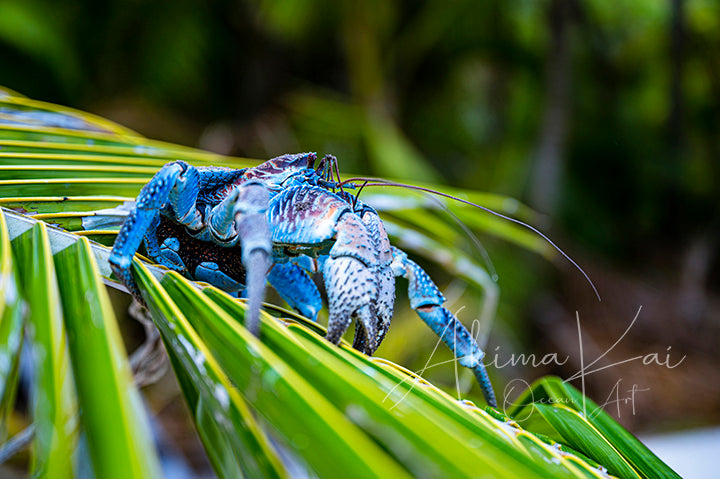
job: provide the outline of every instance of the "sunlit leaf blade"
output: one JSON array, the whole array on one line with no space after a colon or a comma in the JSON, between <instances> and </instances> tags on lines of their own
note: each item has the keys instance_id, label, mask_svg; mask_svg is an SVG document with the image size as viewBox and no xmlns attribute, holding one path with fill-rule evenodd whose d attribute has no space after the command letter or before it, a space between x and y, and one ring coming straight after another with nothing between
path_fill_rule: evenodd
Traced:
<instances>
[{"instance_id":1,"label":"sunlit leaf blade","mask_svg":"<svg viewBox=\"0 0 720 479\"><path fill-rule=\"evenodd\" d=\"M137 134L126 128L103 118L73 109L22 97L8 96L0 96L0 121L5 124L22 126L58 128L85 131L137 136Z\"/></svg>"},{"instance_id":2,"label":"sunlit leaf blade","mask_svg":"<svg viewBox=\"0 0 720 479\"><path fill-rule=\"evenodd\" d=\"M398 383L383 380L377 375L366 375L369 369L363 358L358 355L345 354L347 362L342 368L331 360L346 353L331 349L328 345L307 334L299 328L293 328L297 338L302 338L301 342L324 367L315 367L300 358L294 358L298 365L303 366L302 373L314 379L313 383L322 386L321 391L330 397L334 397L333 402L346 405L350 411L355 403L365 414L352 418L372 436L382 430L382 426L393 428L417 448L415 452L418 457L399 457L409 461L408 467L424 465L417 458L434 461L438 472L472 478L474 471L480 469L496 477L509 477L519 475L525 477L542 476L543 467L536 468L527 457L504 457L509 448L498 450L498 437L491 438L474 435L470 430L460 427L438 409L426 406L413 388L396 387ZM397 438L378 435L375 439L397 454L404 445ZM340 383L333 388L332 379ZM338 378L333 377L333 371L338 371ZM454 467L447 466L446 461L452 462ZM343 383L339 378L347 378ZM482 447L475 446L482 443Z\"/></svg>"},{"instance_id":3,"label":"sunlit leaf blade","mask_svg":"<svg viewBox=\"0 0 720 479\"><path fill-rule=\"evenodd\" d=\"M48 143L41 147L37 142L29 141L7 140L0 139L0 165L10 165L25 164L35 166L49 165L82 166L90 166L111 165L160 168L165 163L173 159L169 157L155 157L135 152L140 150L136 147L91 145L82 145L62 143L52 144Z\"/></svg>"},{"instance_id":4,"label":"sunlit leaf blade","mask_svg":"<svg viewBox=\"0 0 720 479\"><path fill-rule=\"evenodd\" d=\"M506 240L519 246L542 255L546 257L551 258L556 255L556 251L542 238L534 232L517 224L476 209L470 206L465 206L451 205L448 201L448 206L458 219L464 223L473 231L481 231L486 232L496 237Z\"/></svg>"},{"instance_id":5,"label":"sunlit leaf blade","mask_svg":"<svg viewBox=\"0 0 720 479\"><path fill-rule=\"evenodd\" d=\"M25 198L9 197L0 197L0 206L10 209L22 214L32 214L41 213L45 214L65 212L89 212L116 207L126 201L132 200L130 198L107 196L78 196L74 197L66 196L46 196L44 197L29 197Z\"/></svg>"},{"instance_id":6,"label":"sunlit leaf blade","mask_svg":"<svg viewBox=\"0 0 720 479\"><path fill-rule=\"evenodd\" d=\"M360 430L355 426L325 397L271 350L177 274L170 273L163 278L163 284L173 299L186 314L192 325L204 339L228 376L248 402L286 442L285 446L305 459L310 467L323 477L334 477L341 472L344 477L404 477L408 474Z\"/></svg>"},{"instance_id":7,"label":"sunlit leaf blade","mask_svg":"<svg viewBox=\"0 0 720 479\"><path fill-rule=\"evenodd\" d=\"M117 478L154 478L160 475L159 462L152 439L152 435L139 393L134 383L112 308L87 239L81 239L76 243L57 254L55 260L78 398L82 411L81 422L88 439L88 445L96 477Z\"/></svg>"},{"instance_id":8,"label":"sunlit leaf blade","mask_svg":"<svg viewBox=\"0 0 720 479\"><path fill-rule=\"evenodd\" d=\"M604 436L600 433L575 410L561 404L555 404L551 406L543 404L535 404L533 410L528 412L529 417L520 423L531 430L538 428L537 421L543 421L548 424L542 429L552 434L561 442L566 442L576 449L586 454L605 466L610 474L628 479L641 477Z\"/></svg>"},{"instance_id":9,"label":"sunlit leaf blade","mask_svg":"<svg viewBox=\"0 0 720 479\"><path fill-rule=\"evenodd\" d=\"M531 430L554 436L559 441L569 445L594 459L613 472L612 466L616 465L620 469L615 472L623 477L636 477L653 478L680 477L631 434L616 422L595 403L584 396L572 386L555 377L546 377L537 381L517 399L510 413ZM624 471L622 464L626 464L633 472Z\"/></svg>"},{"instance_id":10,"label":"sunlit leaf blade","mask_svg":"<svg viewBox=\"0 0 720 479\"><path fill-rule=\"evenodd\" d=\"M572 453L565 453L561 449L547 444L534 435L526 431L517 431L515 437L516 443L521 447L526 450L527 453L536 457L542 457L550 467L561 468L570 471L575 477L602 478L608 477L606 473L598 467L590 463L573 451Z\"/></svg>"},{"instance_id":11,"label":"sunlit leaf blade","mask_svg":"<svg viewBox=\"0 0 720 479\"><path fill-rule=\"evenodd\" d=\"M7 422L8 415L13 405L18 384L20 353L23 341L23 313L24 307L16 277L9 236L6 225L4 214L0 210L0 442L7 440Z\"/></svg>"},{"instance_id":12,"label":"sunlit leaf blade","mask_svg":"<svg viewBox=\"0 0 720 479\"><path fill-rule=\"evenodd\" d=\"M633 435L621 426L591 399L585 398L587 411L589 412L588 420L644 477L653 478L680 478L677 474L672 470ZM579 391L570 385L562 382L557 378L548 378L548 382L554 382L562 384L566 394L573 399L572 404L581 404L583 396Z\"/></svg>"},{"instance_id":13,"label":"sunlit leaf blade","mask_svg":"<svg viewBox=\"0 0 720 479\"><path fill-rule=\"evenodd\" d=\"M89 166L114 165L161 168L167 162L181 160L200 166L209 165L222 165L235 168L257 166L258 160L225 157L198 150L187 148L180 150L161 147L144 146L158 143L150 140L136 139L140 144L133 143L134 146L97 144L89 139L86 144L38 142L8 139L0 136L0 166L22 163L32 165L62 165ZM4 132L0 126L0 135Z\"/></svg>"},{"instance_id":14,"label":"sunlit leaf blade","mask_svg":"<svg viewBox=\"0 0 720 479\"><path fill-rule=\"evenodd\" d=\"M25 98L25 96L9 88L4 86L0 86L0 97L10 97Z\"/></svg>"},{"instance_id":15,"label":"sunlit leaf blade","mask_svg":"<svg viewBox=\"0 0 720 479\"><path fill-rule=\"evenodd\" d=\"M28 345L31 349L33 364L33 382L31 396L32 419L35 426L35 436L32 453L32 473L37 476L67 478L73 475L73 455L77 441L77 409L58 288L46 227L40 222L12 242L25 298L37 298L28 302L29 312L29 330Z\"/></svg>"},{"instance_id":16,"label":"sunlit leaf blade","mask_svg":"<svg viewBox=\"0 0 720 479\"><path fill-rule=\"evenodd\" d=\"M580 393L576 388L556 377L546 377L537 381L515 401L516 405L510 413L517 418L526 418L523 423L530 421L532 417L534 402L542 401L556 405L564 405L578 413L573 422L580 418L585 422L606 442L610 444L625 461L642 477L651 478L680 477L636 438L619 424L594 402ZM573 429L562 432L556 430L561 436L560 440L587 454L600 463L607 466L602 457L593 453L591 448L594 443L580 447L587 437L576 437ZM579 430L586 426L577 426Z\"/></svg>"},{"instance_id":17,"label":"sunlit leaf blade","mask_svg":"<svg viewBox=\"0 0 720 479\"><path fill-rule=\"evenodd\" d=\"M269 445L268 440L251 414L246 403L230 383L203 341L189 324L183 313L145 268L141 266L135 269L139 284L143 285L147 301L155 322L161 333L199 433L215 471L222 477L232 478L244 475L248 477L285 477L285 472L276 454Z\"/></svg>"},{"instance_id":18,"label":"sunlit leaf blade","mask_svg":"<svg viewBox=\"0 0 720 479\"><path fill-rule=\"evenodd\" d=\"M82 195L95 196L120 196L134 198L138 193L147 180L142 178L64 179L54 178L50 179L14 180L0 180L0 197L21 197L54 196L61 194L65 196L78 196Z\"/></svg>"},{"instance_id":19,"label":"sunlit leaf blade","mask_svg":"<svg viewBox=\"0 0 720 479\"><path fill-rule=\"evenodd\" d=\"M131 136L121 137L109 134L81 131L57 128L42 128L34 126L20 126L16 124L0 123L0 139L11 141L21 141L43 143L60 143L64 144L93 145L97 144L108 146L122 146L141 143L144 138Z\"/></svg>"},{"instance_id":20,"label":"sunlit leaf blade","mask_svg":"<svg viewBox=\"0 0 720 479\"><path fill-rule=\"evenodd\" d=\"M118 178L143 178L146 182L152 177L156 170L152 167L139 166L101 165L103 166L69 165L57 165L52 168L42 165L33 165L21 164L19 165L0 165L0 177L6 180L18 180L42 178L44 179L61 178L66 178L70 179L79 178L99 178L111 176Z\"/></svg>"}]
</instances>

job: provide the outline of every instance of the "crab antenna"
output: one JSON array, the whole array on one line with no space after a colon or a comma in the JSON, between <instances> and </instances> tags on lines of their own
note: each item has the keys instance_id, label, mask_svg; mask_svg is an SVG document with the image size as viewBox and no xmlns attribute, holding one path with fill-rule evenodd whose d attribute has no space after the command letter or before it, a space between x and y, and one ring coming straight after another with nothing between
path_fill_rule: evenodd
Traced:
<instances>
[{"instance_id":1,"label":"crab antenna","mask_svg":"<svg viewBox=\"0 0 720 479\"><path fill-rule=\"evenodd\" d=\"M357 202L357 201L359 198L359 196L363 189L368 183L368 181L365 181L361 187L360 185L360 187L355 195L352 207L354 212Z\"/></svg>"},{"instance_id":2,"label":"crab antenna","mask_svg":"<svg viewBox=\"0 0 720 479\"><path fill-rule=\"evenodd\" d=\"M577 269L581 272L592 288L599 301L601 301L601 297L595 285L585 271L569 256L547 236L536 228L528 224L514 218L502 214L488 208L460 198L428 188L400 183L392 182L379 178L354 177L343 181L340 185L355 181L366 181L366 186L386 186L399 187L422 191L451 199L477 208L498 217L517 224L530 230L535 233L547 242Z\"/></svg>"}]
</instances>

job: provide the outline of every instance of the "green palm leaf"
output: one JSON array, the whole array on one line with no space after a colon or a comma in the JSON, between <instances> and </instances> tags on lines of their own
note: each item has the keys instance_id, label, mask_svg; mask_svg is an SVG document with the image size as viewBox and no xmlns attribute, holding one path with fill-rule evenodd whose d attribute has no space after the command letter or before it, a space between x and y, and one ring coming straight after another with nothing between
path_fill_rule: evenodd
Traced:
<instances>
[{"instance_id":1,"label":"green palm leaf","mask_svg":"<svg viewBox=\"0 0 720 479\"><path fill-rule=\"evenodd\" d=\"M29 341L34 364L38 366L34 374L31 405L35 426L35 437L33 450L32 473L50 477L70 477L75 469L71 459L78 439L76 425L78 411L74 391L74 386L66 340L66 332L63 326L62 306L48 237L44 225L40 224L12 241L22 287L22 293L29 310ZM28 301L29 298L43 298L43 301Z\"/></svg>"},{"instance_id":2,"label":"green palm leaf","mask_svg":"<svg viewBox=\"0 0 720 479\"><path fill-rule=\"evenodd\" d=\"M160 334L197 431L213 467L219 477L284 477L305 474L327 477L605 477L605 471L623 477L671 477L675 474L608 416L584 417L570 407L529 403L504 415L498 411L457 400L388 360L363 356L343 343L340 348L325 342L323 327L277 306L267 305L261 319L260 340L243 328L244 303L222 292L136 259L133 270ZM30 100L0 88L0 274L0 421L3 442L18 383L18 364L22 346L33 352L33 405L26 423L34 425L31 472L62 478L80 474L84 467L94 467L96 477L157 477L160 471L145 412L131 377L113 311L101 282L113 282L107 262L109 248L88 238L110 245L123 219L123 203L132 201L143 184L165 163L179 158L197 165L251 166L255 163L148 140L118 125L77 111ZM497 286L482 265L455 246L463 233L453 215L476 231L485 231L546 255L548 247L524 230L486 218L464 205L429 202L405 191L373 193L392 236L411 251L434 260L486 293L484 318L492 318L497 302ZM455 190L453 194L526 218L533 213L510 199ZM540 396L583 398L576 390L547 378L529 390ZM29 334L22 343L24 321Z\"/></svg>"},{"instance_id":3,"label":"green palm leaf","mask_svg":"<svg viewBox=\"0 0 720 479\"><path fill-rule=\"evenodd\" d=\"M138 392L134 385L118 328L112 308L87 239L82 238L74 244L56 254L54 258L62 300L68 343L71 355L78 401L82 408L82 423L87 439L96 476L124 478L129 477L158 477L159 467L149 427ZM38 223L37 229L44 229L43 223Z\"/></svg>"}]
</instances>

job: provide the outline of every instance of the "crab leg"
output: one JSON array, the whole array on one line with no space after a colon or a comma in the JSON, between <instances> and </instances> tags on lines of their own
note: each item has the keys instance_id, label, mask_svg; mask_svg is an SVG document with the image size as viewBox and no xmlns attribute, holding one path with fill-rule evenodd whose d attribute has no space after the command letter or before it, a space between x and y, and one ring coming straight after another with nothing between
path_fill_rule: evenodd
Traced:
<instances>
[{"instance_id":1,"label":"crab leg","mask_svg":"<svg viewBox=\"0 0 720 479\"><path fill-rule=\"evenodd\" d=\"M396 276L403 276L409 280L409 286L408 290L411 306L421 318L440 338L453 352L461 365L469 368L473 371L488 405L495 407L497 403L493 389L483 362L484 353L470 333L452 313L441 304L446 300L432 280L422 268L407 257L405 253L397 248L393 247L393 266Z\"/></svg>"},{"instance_id":2,"label":"crab leg","mask_svg":"<svg viewBox=\"0 0 720 479\"><path fill-rule=\"evenodd\" d=\"M246 270L246 285L247 307L245 321L245 327L255 335L259 335L259 316L260 306L263 299L267 274L272 264L271 259L272 247L270 230L267 217L267 212L269 197L267 189L259 183L252 183L239 186L234 211L237 231L240 239L242 252L242 262Z\"/></svg>"},{"instance_id":3,"label":"crab leg","mask_svg":"<svg viewBox=\"0 0 720 479\"><path fill-rule=\"evenodd\" d=\"M276 263L271 270L267 278L270 283L283 299L294 309L304 316L314 321L317 321L317 315L322 306L322 298L315 284L307 273L299 266L291 261L286 263Z\"/></svg>"},{"instance_id":4,"label":"crab leg","mask_svg":"<svg viewBox=\"0 0 720 479\"><path fill-rule=\"evenodd\" d=\"M132 259L144 237L157 220L160 211L169 203L181 223L193 229L201 227L201 216L195 207L199 186L199 173L195 168L181 161L177 161L164 166L141 191L132 210L120 230L110 255L109 262L114 273L138 301L145 304L130 271Z\"/></svg>"}]
</instances>

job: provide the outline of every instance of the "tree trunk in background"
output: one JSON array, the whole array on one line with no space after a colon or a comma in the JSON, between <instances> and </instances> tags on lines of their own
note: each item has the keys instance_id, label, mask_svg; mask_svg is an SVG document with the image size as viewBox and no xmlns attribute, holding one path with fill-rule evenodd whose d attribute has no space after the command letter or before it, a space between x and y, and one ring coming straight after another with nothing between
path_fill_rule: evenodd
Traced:
<instances>
[{"instance_id":1,"label":"tree trunk in background","mask_svg":"<svg viewBox=\"0 0 720 479\"><path fill-rule=\"evenodd\" d=\"M683 141L683 130L682 126L683 118L683 103L682 86L684 58L685 32L683 5L683 0L671 0L672 4L671 21L671 60L672 62L670 100L670 111L668 120L669 138L674 153L679 159L680 151Z\"/></svg>"},{"instance_id":2,"label":"tree trunk in background","mask_svg":"<svg viewBox=\"0 0 720 479\"><path fill-rule=\"evenodd\" d=\"M568 42L570 17L569 4L564 0L551 0L548 13L548 24L550 31L550 39L546 73L547 91L545 108L531 180L529 200L530 204L539 211L550 214L555 210L559 197L560 184L563 168L569 110L570 66L570 50Z\"/></svg>"}]
</instances>

